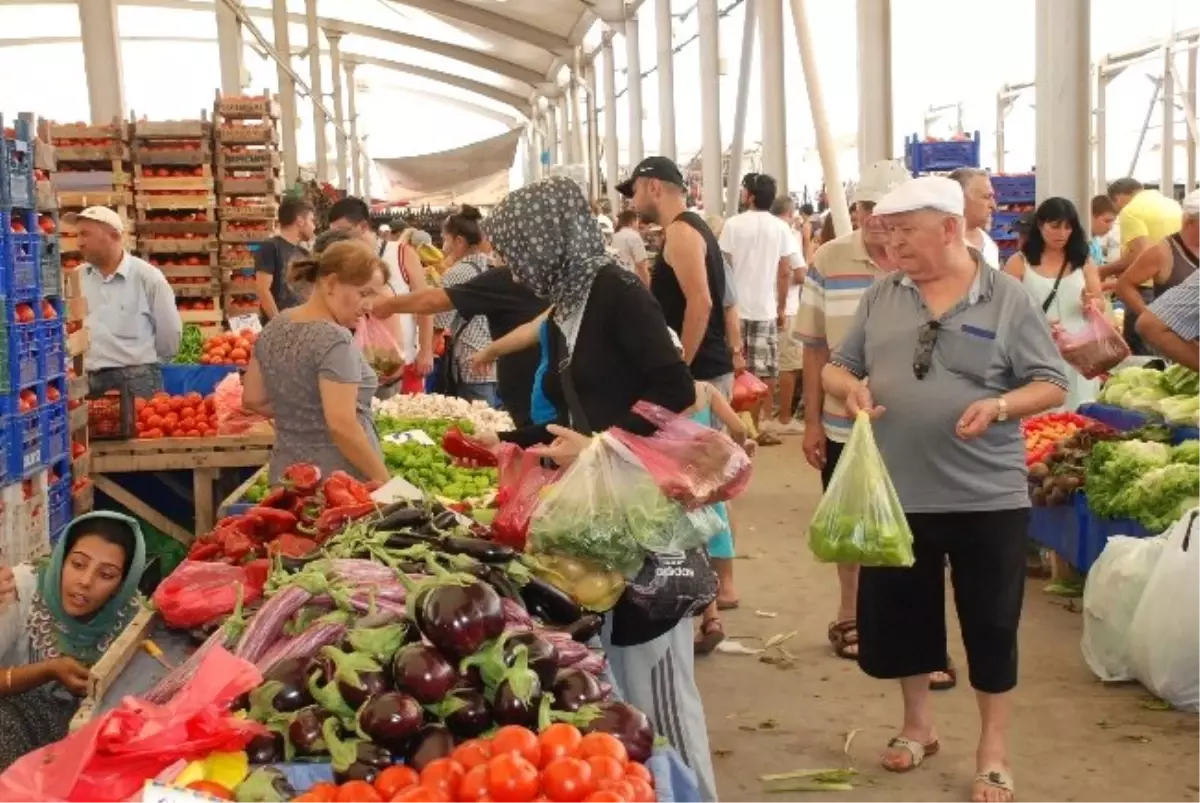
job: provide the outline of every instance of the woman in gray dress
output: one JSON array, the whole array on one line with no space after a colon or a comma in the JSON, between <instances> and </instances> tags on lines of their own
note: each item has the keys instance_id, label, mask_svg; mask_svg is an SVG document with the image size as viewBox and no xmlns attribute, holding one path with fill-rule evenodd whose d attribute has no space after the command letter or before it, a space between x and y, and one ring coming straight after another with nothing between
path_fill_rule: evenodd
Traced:
<instances>
[{"instance_id":1,"label":"woman in gray dress","mask_svg":"<svg viewBox=\"0 0 1200 803\"><path fill-rule=\"evenodd\" d=\"M372 248L359 241L333 243L317 259L292 262L289 272L290 283L306 282L313 288L306 301L271 320L260 334L244 378L243 404L247 409L275 419L276 439L270 464L270 481L274 483L286 467L299 462L315 463L325 475L339 469L365 480L386 482L389 478L370 413L370 403L378 384L377 376L354 343L350 329L368 309L374 293L372 285L382 273L386 282L387 268Z\"/></svg>"}]
</instances>

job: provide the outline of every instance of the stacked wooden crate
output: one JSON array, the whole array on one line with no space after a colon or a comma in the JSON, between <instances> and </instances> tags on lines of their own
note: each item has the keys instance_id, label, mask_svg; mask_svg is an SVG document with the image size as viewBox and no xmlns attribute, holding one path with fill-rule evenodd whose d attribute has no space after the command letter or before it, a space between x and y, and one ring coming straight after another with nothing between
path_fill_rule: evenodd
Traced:
<instances>
[{"instance_id":1,"label":"stacked wooden crate","mask_svg":"<svg viewBox=\"0 0 1200 803\"><path fill-rule=\"evenodd\" d=\"M217 266L217 240L216 199L211 160L212 127L203 111L200 119L162 122L135 121L132 125L138 228L138 250L144 258L164 273L172 287L184 322L197 324L208 333L220 331L222 321L220 272Z\"/></svg>"},{"instance_id":2,"label":"stacked wooden crate","mask_svg":"<svg viewBox=\"0 0 1200 803\"><path fill-rule=\"evenodd\" d=\"M260 96L217 96L214 108L215 165L220 221L220 265L223 273L225 312L228 319L257 314L259 309L254 276L254 261L252 245L267 239L273 234L283 187L280 171L281 162L278 131L279 107L277 100L266 91Z\"/></svg>"}]
</instances>

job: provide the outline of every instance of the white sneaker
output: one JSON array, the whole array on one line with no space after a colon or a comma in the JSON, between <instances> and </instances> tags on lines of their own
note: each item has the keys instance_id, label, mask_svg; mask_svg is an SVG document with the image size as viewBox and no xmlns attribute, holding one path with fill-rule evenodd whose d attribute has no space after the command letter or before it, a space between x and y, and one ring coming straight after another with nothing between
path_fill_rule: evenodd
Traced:
<instances>
[{"instance_id":1,"label":"white sneaker","mask_svg":"<svg viewBox=\"0 0 1200 803\"><path fill-rule=\"evenodd\" d=\"M773 421L771 431L775 434L783 436L789 436L802 435L804 432L804 424L799 420L794 418L785 424L777 421Z\"/></svg>"}]
</instances>

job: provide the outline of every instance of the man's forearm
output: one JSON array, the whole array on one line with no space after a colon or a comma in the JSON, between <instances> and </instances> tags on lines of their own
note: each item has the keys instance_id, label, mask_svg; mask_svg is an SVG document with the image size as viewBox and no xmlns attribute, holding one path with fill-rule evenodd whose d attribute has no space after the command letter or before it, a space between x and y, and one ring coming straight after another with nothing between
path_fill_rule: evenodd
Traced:
<instances>
[{"instance_id":1,"label":"man's forearm","mask_svg":"<svg viewBox=\"0 0 1200 803\"><path fill-rule=\"evenodd\" d=\"M1169 328L1156 316L1151 312L1139 317L1136 326L1137 333L1163 356L1194 371L1200 371L1200 341L1186 341Z\"/></svg>"},{"instance_id":2,"label":"man's forearm","mask_svg":"<svg viewBox=\"0 0 1200 803\"><path fill-rule=\"evenodd\" d=\"M776 294L777 292L777 316L781 319L785 316L787 298L792 284L790 267L785 264L781 264L777 271Z\"/></svg>"},{"instance_id":3,"label":"man's forearm","mask_svg":"<svg viewBox=\"0 0 1200 803\"><path fill-rule=\"evenodd\" d=\"M731 351L736 354L742 353L744 346L742 342L740 317L739 317L736 306L731 306L724 309L724 324L727 343Z\"/></svg>"},{"instance_id":4,"label":"man's forearm","mask_svg":"<svg viewBox=\"0 0 1200 803\"><path fill-rule=\"evenodd\" d=\"M1124 304L1128 314L1141 315L1147 308L1139 287L1121 277L1115 289L1115 293ZM1103 273L1103 266L1100 271Z\"/></svg>"},{"instance_id":5,"label":"man's forearm","mask_svg":"<svg viewBox=\"0 0 1200 803\"><path fill-rule=\"evenodd\" d=\"M829 359L829 351L827 346L806 345L803 352L802 365L802 391L804 403L804 415L806 425L818 426L821 422L824 398L824 390L822 382L822 372Z\"/></svg>"},{"instance_id":6,"label":"man's forearm","mask_svg":"<svg viewBox=\"0 0 1200 803\"><path fill-rule=\"evenodd\" d=\"M635 266L635 273L645 286L649 289L650 283L649 263L647 259L639 262Z\"/></svg>"},{"instance_id":7,"label":"man's forearm","mask_svg":"<svg viewBox=\"0 0 1200 803\"><path fill-rule=\"evenodd\" d=\"M693 299L687 301L682 330L680 337L684 352L684 359L690 365L696 356L703 339L704 332L711 312L711 301L704 302Z\"/></svg>"},{"instance_id":8,"label":"man's forearm","mask_svg":"<svg viewBox=\"0 0 1200 803\"><path fill-rule=\"evenodd\" d=\"M821 380L825 393L843 401L849 397L860 380L849 371L838 365L828 362L821 371Z\"/></svg>"},{"instance_id":9,"label":"man's forearm","mask_svg":"<svg viewBox=\"0 0 1200 803\"><path fill-rule=\"evenodd\" d=\"M1042 380L1036 380L1003 395L1007 408L1008 418L1017 419L1039 414L1045 411L1062 405L1067 391L1054 383Z\"/></svg>"}]
</instances>

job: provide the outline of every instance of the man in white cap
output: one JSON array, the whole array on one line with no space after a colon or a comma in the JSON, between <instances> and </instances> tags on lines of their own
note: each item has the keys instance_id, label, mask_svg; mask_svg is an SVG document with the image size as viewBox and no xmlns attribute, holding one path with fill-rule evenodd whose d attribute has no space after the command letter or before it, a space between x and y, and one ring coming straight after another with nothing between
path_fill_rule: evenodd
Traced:
<instances>
[{"instance_id":1,"label":"man in white cap","mask_svg":"<svg viewBox=\"0 0 1200 803\"><path fill-rule=\"evenodd\" d=\"M950 563L955 603L981 721L971 800L1011 802L1015 793L1006 746L1011 692L1017 680L1017 634L1023 597L1029 500L1024 445L1018 421L1063 404L1068 380L1044 315L1018 282L987 265L964 241L964 199L959 183L933 175L901 184L878 203L873 213L886 227L898 270L873 285L861 298L854 320L822 373L826 392L845 403L850 416L866 413L910 529L915 562L908 568L862 566L859 579L859 666L871 677L899 680L904 700L902 729L887 745L882 767L893 772L911 771L939 749L930 696L930 674L947 669L944 567ZM896 523L876 516L875 525L897 534Z\"/></svg>"},{"instance_id":2,"label":"man in white cap","mask_svg":"<svg viewBox=\"0 0 1200 803\"><path fill-rule=\"evenodd\" d=\"M81 275L82 290L88 306L86 322L90 335L90 347L85 357L91 393L97 395L113 390L128 389L134 396L145 398L162 389L161 363L172 359L178 351L182 332L182 324L172 289L163 273L143 260L128 253L123 244L124 220L110 208L88 207L76 215L80 251L85 261Z\"/></svg>"},{"instance_id":3,"label":"man in white cap","mask_svg":"<svg viewBox=\"0 0 1200 803\"><path fill-rule=\"evenodd\" d=\"M1179 231L1141 251L1132 264L1118 279L1115 292L1125 305L1128 313L1139 316L1147 309L1147 300L1142 288L1148 283L1152 283L1151 300L1157 299L1195 273L1200 262L1200 190L1194 190L1182 202L1182 217Z\"/></svg>"},{"instance_id":4,"label":"man in white cap","mask_svg":"<svg viewBox=\"0 0 1200 803\"><path fill-rule=\"evenodd\" d=\"M837 348L851 324L861 296L875 281L892 270L886 256L887 231L872 214L875 206L889 191L912 178L899 162L884 159L867 167L855 188L852 203L862 226L820 246L807 273L792 333L804 345L801 372L804 412L803 448L807 462L822 473L823 486L827 487L850 432L851 422L839 400L825 396L821 383L821 373L832 350ZM849 660L857 660L856 609L858 566L839 565L839 605L827 633L836 655Z\"/></svg>"}]
</instances>

